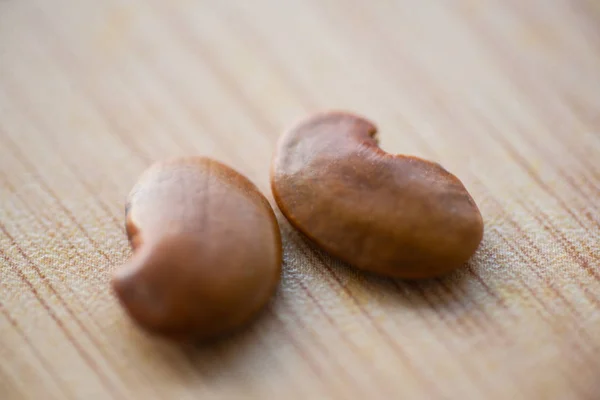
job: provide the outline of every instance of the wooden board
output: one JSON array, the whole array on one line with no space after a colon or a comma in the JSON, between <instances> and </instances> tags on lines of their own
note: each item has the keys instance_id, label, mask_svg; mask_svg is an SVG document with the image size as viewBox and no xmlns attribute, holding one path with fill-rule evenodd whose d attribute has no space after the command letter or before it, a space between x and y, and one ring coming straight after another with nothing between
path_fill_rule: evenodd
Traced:
<instances>
[{"instance_id":1,"label":"wooden board","mask_svg":"<svg viewBox=\"0 0 600 400\"><path fill-rule=\"evenodd\" d=\"M600 3L595 0L460 0L388 1L330 0L284 1L0 0L0 399L231 399L393 399L599 399L600 392ZM129 321L109 290L110 273L131 255L123 227L123 200L140 172L154 160L182 154L210 155L248 175L269 197L268 172L273 146L283 129L310 113L331 108L355 111L377 122L384 150L421 156L438 162L461 178L480 206L486 223L485 240L475 257L463 270L442 279L414 284L362 275L306 244L279 214L285 249L284 276L277 294L260 320L240 334L211 346L178 347L145 335Z\"/></svg>"}]
</instances>

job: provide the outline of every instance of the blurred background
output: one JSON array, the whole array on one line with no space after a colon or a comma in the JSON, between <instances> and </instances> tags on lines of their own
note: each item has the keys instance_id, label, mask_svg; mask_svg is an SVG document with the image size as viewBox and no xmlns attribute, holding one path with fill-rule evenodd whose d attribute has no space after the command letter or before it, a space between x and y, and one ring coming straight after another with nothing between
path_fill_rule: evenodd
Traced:
<instances>
[{"instance_id":1,"label":"blurred background","mask_svg":"<svg viewBox=\"0 0 600 400\"><path fill-rule=\"evenodd\" d=\"M218 1L162 0L0 0L0 359L0 397L4 399L205 398L339 398L592 399L599 395L600 310L600 2L593 0L426 0L422 1L296 0ZM123 200L140 172L156 159L185 154L207 155L225 162L251 178L272 201L268 181L269 164L278 136L298 119L326 109L347 110L365 116L379 125L381 146L388 152L418 155L440 163L462 180L480 207L486 223L484 243L468 267L448 277L430 282L409 283L364 276L304 243L278 213L284 237L285 258L283 283L266 313L248 331L210 347L176 347L147 336L131 324L108 289L109 274L131 255L123 227Z\"/></svg>"}]
</instances>

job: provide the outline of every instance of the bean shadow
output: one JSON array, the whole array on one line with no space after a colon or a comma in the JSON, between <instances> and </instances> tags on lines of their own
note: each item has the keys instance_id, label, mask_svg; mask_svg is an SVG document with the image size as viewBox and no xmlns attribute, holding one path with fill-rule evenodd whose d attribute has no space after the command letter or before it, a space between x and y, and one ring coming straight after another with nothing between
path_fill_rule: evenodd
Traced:
<instances>
[{"instance_id":1,"label":"bean shadow","mask_svg":"<svg viewBox=\"0 0 600 400\"><path fill-rule=\"evenodd\" d=\"M277 294L263 310L251 322L228 334L211 340L199 342L176 342L149 334L140 329L129 329L126 339L129 343L128 347L134 347L138 358L147 360L147 365L140 366L149 381L153 380L157 373L164 375L165 371L194 393L216 392L223 394L234 389L239 393L245 382L254 382L260 379L261 374L275 375L275 363L271 357L274 352L269 343L273 333L279 331L281 327L274 312L274 307L280 294ZM156 366L157 362L161 366L155 370L152 365ZM162 379L160 374L157 379Z\"/></svg>"},{"instance_id":2,"label":"bean shadow","mask_svg":"<svg viewBox=\"0 0 600 400\"><path fill-rule=\"evenodd\" d=\"M296 236L298 241L312 254L332 276L332 283L337 284L340 290L347 292L351 297L356 297L354 303L363 303L372 300L386 306L392 306L434 309L440 312L449 311L455 311L462 306L469 309L471 300L478 289L473 285L476 281L472 266L468 264L461 268L438 278L418 280L406 280L383 277L367 272L359 270L324 251L311 240L300 232L290 234ZM353 296L355 291L358 296Z\"/></svg>"},{"instance_id":3,"label":"bean shadow","mask_svg":"<svg viewBox=\"0 0 600 400\"><path fill-rule=\"evenodd\" d=\"M223 336L207 341L186 343L181 349L182 353L189 363L200 372L205 379L232 379L237 380L241 379L255 368L263 368L263 364L257 364L264 360L272 341L273 333L282 331L282 323L277 314L276 308L281 296L281 285L279 285L276 292L265 307L250 322Z\"/></svg>"}]
</instances>

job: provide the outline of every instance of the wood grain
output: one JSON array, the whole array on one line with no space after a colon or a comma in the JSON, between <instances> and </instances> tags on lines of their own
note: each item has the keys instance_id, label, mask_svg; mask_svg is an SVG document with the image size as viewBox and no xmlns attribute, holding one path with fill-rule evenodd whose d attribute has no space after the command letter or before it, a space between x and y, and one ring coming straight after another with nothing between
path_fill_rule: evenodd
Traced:
<instances>
[{"instance_id":1,"label":"wood grain","mask_svg":"<svg viewBox=\"0 0 600 400\"><path fill-rule=\"evenodd\" d=\"M511 399L596 399L600 397L600 18L600 3L594 0L377 1L339 0L175 1L143 0L68 1L0 0L0 359L0 397L4 399L308 398ZM109 290L109 274L130 256L123 225L123 200L140 172L152 161L176 155L200 154L215 157L249 176L269 197L268 174L271 154L279 134L298 119L316 111L333 108L355 111L377 122L384 150L421 156L440 163L461 178L481 208L486 224L484 243L465 269L442 279L412 284L360 274L305 242L280 216L285 252L284 277L277 294L261 318L242 333L209 346L177 347L148 336L132 325Z\"/></svg>"}]
</instances>

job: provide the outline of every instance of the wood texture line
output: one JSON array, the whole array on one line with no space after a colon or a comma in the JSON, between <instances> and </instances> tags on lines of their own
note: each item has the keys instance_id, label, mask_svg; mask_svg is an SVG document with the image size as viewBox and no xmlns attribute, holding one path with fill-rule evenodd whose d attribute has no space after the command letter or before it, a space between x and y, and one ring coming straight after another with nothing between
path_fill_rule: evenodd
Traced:
<instances>
[{"instance_id":1,"label":"wood texture line","mask_svg":"<svg viewBox=\"0 0 600 400\"><path fill-rule=\"evenodd\" d=\"M0 0L0 342L4 366L0 371L0 398L8 400L52 398L244 399L503 399L592 400L599 396L600 307L600 112L600 8L595 0L529 1L479 0L383 1L367 3L356 0L225 1L59 0ZM178 346L146 334L130 321L109 290L110 270L131 254L124 233L122 201L139 173L153 161L172 156L200 154L221 160L251 178L271 201L268 171L273 149L282 130L315 111L346 108L373 120L381 129L380 138L384 150L421 156L441 163L463 181L482 211L486 227L482 247L462 270L432 281L406 282L360 273L307 242L278 212L284 247L283 277L278 291L263 314L245 330L212 344Z\"/></svg>"}]
</instances>

